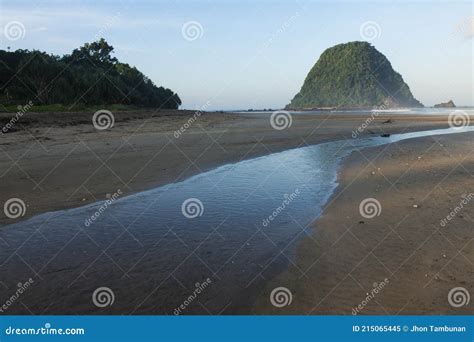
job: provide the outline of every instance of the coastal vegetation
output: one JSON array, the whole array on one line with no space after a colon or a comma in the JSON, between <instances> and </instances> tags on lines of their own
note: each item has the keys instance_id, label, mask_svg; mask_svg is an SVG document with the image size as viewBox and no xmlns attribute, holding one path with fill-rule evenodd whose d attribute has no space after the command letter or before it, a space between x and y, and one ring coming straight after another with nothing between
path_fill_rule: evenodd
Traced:
<instances>
[{"instance_id":1,"label":"coastal vegetation","mask_svg":"<svg viewBox=\"0 0 474 342\"><path fill-rule=\"evenodd\" d=\"M103 38L73 50L71 54L59 56L36 50L22 50L10 51L0 50L0 102L4 107L15 106L31 101L35 104L36 108L45 107L52 110L79 109L86 107L101 106L105 105L110 106L155 107L166 109L176 109L182 104L179 96L170 89L156 86L152 81L136 68L125 63L119 61L113 56L114 48Z\"/></svg>"}]
</instances>

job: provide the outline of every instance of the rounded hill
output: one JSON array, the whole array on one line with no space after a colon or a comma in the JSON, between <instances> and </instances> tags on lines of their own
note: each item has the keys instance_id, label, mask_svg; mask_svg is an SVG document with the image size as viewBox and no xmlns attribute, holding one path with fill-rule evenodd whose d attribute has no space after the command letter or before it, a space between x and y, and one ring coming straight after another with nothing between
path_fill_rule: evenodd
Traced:
<instances>
[{"instance_id":1,"label":"rounded hill","mask_svg":"<svg viewBox=\"0 0 474 342\"><path fill-rule=\"evenodd\" d=\"M343 44L339 44L324 51L308 74L300 91L286 108L299 110L331 107L344 108L350 108L397 107L423 107L421 103L413 97L412 93L400 74L395 71L387 58L369 43L357 41Z\"/></svg>"}]
</instances>

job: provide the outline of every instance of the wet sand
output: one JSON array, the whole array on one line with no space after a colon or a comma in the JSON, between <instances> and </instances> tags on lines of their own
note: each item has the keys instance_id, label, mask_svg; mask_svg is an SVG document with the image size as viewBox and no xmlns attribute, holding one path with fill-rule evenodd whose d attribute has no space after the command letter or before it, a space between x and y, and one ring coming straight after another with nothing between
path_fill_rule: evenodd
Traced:
<instances>
[{"instance_id":1,"label":"wet sand","mask_svg":"<svg viewBox=\"0 0 474 342\"><path fill-rule=\"evenodd\" d=\"M174 134L194 115L193 111L140 111L115 113L115 125L111 130L99 131L93 127L91 113L27 113L15 126L16 130L1 136L0 145L2 156L0 160L0 203L12 198L21 198L27 206L26 215L18 219L24 219L40 213L70 208L105 199L108 194L116 193L118 189L125 195L181 180L224 164L252 158L287 149L326 141L351 138L352 132L363 124L370 115L366 114L337 115L328 113L317 115L293 115L293 122L290 128L283 130L274 130L270 124L270 113L260 114L237 115L226 113L204 113L177 139ZM360 135L402 132L448 127L446 116L415 116L379 115ZM0 225L17 222L2 215L0 219ZM11 117L5 113L0 115L2 122ZM390 119L391 123L383 123Z\"/></svg>"},{"instance_id":2,"label":"wet sand","mask_svg":"<svg viewBox=\"0 0 474 342\"><path fill-rule=\"evenodd\" d=\"M456 314L471 315L474 308L473 302L454 308L448 301L449 290L461 286L472 295L474 291L474 231L474 182L474 146L473 133L456 134L413 139L356 152L346 159L339 175L339 186L320 217L299 245L296 259L287 271L270 281L257 303L255 311L259 313L282 314L368 314L383 315ZM281 286L288 288L292 294L291 304L282 308L274 308L269 301L271 290ZM358 206L365 198L375 198L380 204L379 216L371 218L362 217Z\"/></svg>"},{"instance_id":3,"label":"wet sand","mask_svg":"<svg viewBox=\"0 0 474 342\"><path fill-rule=\"evenodd\" d=\"M241 310L233 308L219 313L351 314L353 308L362 302L373 284L387 280L384 290L360 310L358 314L465 313L465 307L455 310L447 304L447 291L456 286L468 287L472 282L472 210L467 208L445 228L440 229L439 220L451 210L468 190L472 180L468 171L472 169L472 139L470 134L417 139L365 150L347 159L339 177L340 184L322 216L299 244L296 257L289 270L268 279L243 297L234 299L238 305L242 300ZM62 117L51 118L45 123L39 120L26 124L25 129L3 135L1 147L5 157L2 161L1 202L13 197L21 198L28 206L25 218L43 212L76 207L105 198L119 189L125 195L177 181L220 165L288 149L332 140L351 139L352 132L364 123L369 115L337 115L326 113L319 115L294 115L291 127L282 131L273 129L269 120L270 114L241 115L206 112L177 138L174 133L192 116L194 112L171 111L159 113L143 112L133 114L117 113L115 127L106 131L98 131L86 121L90 116L81 113L65 121ZM359 136L367 136L448 127L447 118L439 116L386 116L380 115ZM276 286L285 286L292 292L293 300L290 306L277 309L269 304L269 294ZM360 218L359 201L369 197L377 198L382 204L382 214L372 219ZM249 295L259 297L252 311L247 303ZM89 298L91 294L77 284L78 293ZM153 306L136 313L153 312L159 307ZM18 221L2 217L1 225ZM463 159L461 166L451 171ZM440 146L432 141L443 141Z\"/></svg>"}]
</instances>

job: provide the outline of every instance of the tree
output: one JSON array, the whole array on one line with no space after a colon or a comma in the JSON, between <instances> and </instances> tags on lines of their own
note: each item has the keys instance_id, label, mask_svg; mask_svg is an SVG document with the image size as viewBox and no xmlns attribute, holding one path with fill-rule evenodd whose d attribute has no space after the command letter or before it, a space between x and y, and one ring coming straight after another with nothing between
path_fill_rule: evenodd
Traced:
<instances>
[{"instance_id":1,"label":"tree","mask_svg":"<svg viewBox=\"0 0 474 342\"><path fill-rule=\"evenodd\" d=\"M103 37L99 40L91 43L85 43L82 47L73 50L72 54L64 56L63 60L67 63L80 64L85 64L92 63L96 66L103 67L109 67L114 64L117 63L117 59L111 55L114 49L113 46L109 45Z\"/></svg>"},{"instance_id":2,"label":"tree","mask_svg":"<svg viewBox=\"0 0 474 342\"><path fill-rule=\"evenodd\" d=\"M75 104L98 105L121 104L172 109L178 108L181 104L179 96L169 89L157 86L141 72L137 69L125 63L121 63L112 55L114 48L103 39L94 42L85 44L68 55L61 57L38 51L19 50L12 52L0 50L0 103L7 104L16 104L30 100L44 104Z\"/></svg>"}]
</instances>

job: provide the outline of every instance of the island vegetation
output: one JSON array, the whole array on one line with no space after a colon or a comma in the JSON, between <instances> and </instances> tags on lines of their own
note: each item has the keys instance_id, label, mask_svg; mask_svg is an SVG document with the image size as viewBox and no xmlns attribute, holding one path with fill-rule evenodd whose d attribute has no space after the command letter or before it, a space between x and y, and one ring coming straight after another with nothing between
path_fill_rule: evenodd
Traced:
<instances>
[{"instance_id":1,"label":"island vegetation","mask_svg":"<svg viewBox=\"0 0 474 342\"><path fill-rule=\"evenodd\" d=\"M317 62L309 72L300 91L287 106L287 109L313 109L336 108L371 108L375 106L396 107L422 107L421 103L414 98L408 86L403 80L402 76L394 70L386 57L367 42L356 41L334 46L324 51Z\"/></svg>"}]
</instances>

